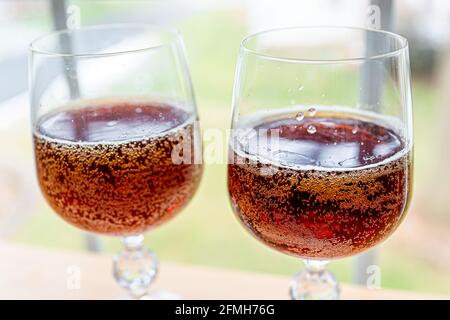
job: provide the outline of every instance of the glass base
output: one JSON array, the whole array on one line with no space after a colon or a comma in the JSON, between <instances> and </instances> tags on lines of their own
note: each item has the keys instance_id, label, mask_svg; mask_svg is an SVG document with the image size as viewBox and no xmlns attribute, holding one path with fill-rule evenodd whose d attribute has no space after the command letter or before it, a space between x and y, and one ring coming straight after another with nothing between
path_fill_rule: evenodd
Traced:
<instances>
[{"instance_id":1,"label":"glass base","mask_svg":"<svg viewBox=\"0 0 450 320\"><path fill-rule=\"evenodd\" d=\"M149 287L156 277L158 268L158 262L156 257L153 252L143 246L144 235L138 235L134 236L123 237L123 241L125 249L117 254L114 258L113 263L113 274L118 284L129 292L132 297L139 299L147 295Z\"/></svg>"},{"instance_id":2,"label":"glass base","mask_svg":"<svg viewBox=\"0 0 450 320\"><path fill-rule=\"evenodd\" d=\"M183 297L169 291L161 290L150 290L150 292L146 293L146 294L139 297L135 297L125 293L115 297L112 299L119 300L179 300L183 299Z\"/></svg>"},{"instance_id":3,"label":"glass base","mask_svg":"<svg viewBox=\"0 0 450 320\"><path fill-rule=\"evenodd\" d=\"M305 269L295 275L291 283L290 291L290 295L293 300L337 300L340 296L340 287L338 282L332 273L326 270L325 268L329 261L304 260L305 265Z\"/></svg>"}]
</instances>

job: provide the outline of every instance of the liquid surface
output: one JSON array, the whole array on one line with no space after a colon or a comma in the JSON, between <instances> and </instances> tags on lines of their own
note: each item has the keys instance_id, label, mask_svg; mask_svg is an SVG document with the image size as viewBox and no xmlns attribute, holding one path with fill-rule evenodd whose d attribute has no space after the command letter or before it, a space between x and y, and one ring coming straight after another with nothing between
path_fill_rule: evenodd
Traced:
<instances>
[{"instance_id":1,"label":"liquid surface","mask_svg":"<svg viewBox=\"0 0 450 320\"><path fill-rule=\"evenodd\" d=\"M356 168L376 163L384 160L399 152L405 147L403 141L392 130L382 126L356 118L328 118L319 116L305 118L300 121L292 118L277 119L254 126L253 130L241 138L240 148L244 153L256 155L283 165L300 167L305 166L315 166L323 168Z\"/></svg>"},{"instance_id":2,"label":"liquid surface","mask_svg":"<svg viewBox=\"0 0 450 320\"><path fill-rule=\"evenodd\" d=\"M315 117L297 120L289 115L261 120L254 125L255 131L239 137L238 142L230 151L230 163L228 167L228 187L234 210L247 229L258 239L282 252L305 258L318 259L328 259L352 255L373 247L391 234L401 221L409 198L411 178L411 153L406 149L403 139L389 128L365 119L345 117L338 114L325 116L318 113Z\"/></svg>"},{"instance_id":3,"label":"liquid surface","mask_svg":"<svg viewBox=\"0 0 450 320\"><path fill-rule=\"evenodd\" d=\"M38 177L41 189L45 197L54 210L65 220L78 227L92 232L116 235L126 235L140 233L167 220L180 210L192 197L199 183L203 167L194 161L195 152L194 139L195 130L193 118L180 109L168 105L113 102L106 105L98 105L62 111L51 115L40 122L34 135L34 144ZM190 158L173 158L181 144L184 152L190 151Z\"/></svg>"},{"instance_id":4,"label":"liquid surface","mask_svg":"<svg viewBox=\"0 0 450 320\"><path fill-rule=\"evenodd\" d=\"M121 102L120 105L113 102L113 104L85 106L78 108L60 111L47 117L39 124L38 129L39 133L48 137L63 140L77 142L114 142L139 139L145 137L154 136L174 128L182 124L188 120L189 114L178 108L172 107L166 104L157 104L147 105L143 103L127 103Z\"/></svg>"}]
</instances>

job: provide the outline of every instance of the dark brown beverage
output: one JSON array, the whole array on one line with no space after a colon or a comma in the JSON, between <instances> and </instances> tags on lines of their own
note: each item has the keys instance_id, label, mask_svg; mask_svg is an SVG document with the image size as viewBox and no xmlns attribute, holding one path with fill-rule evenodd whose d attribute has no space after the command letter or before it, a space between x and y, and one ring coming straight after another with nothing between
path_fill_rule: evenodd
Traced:
<instances>
[{"instance_id":1,"label":"dark brown beverage","mask_svg":"<svg viewBox=\"0 0 450 320\"><path fill-rule=\"evenodd\" d=\"M43 194L53 209L63 218L79 228L98 233L116 235L127 235L139 233L160 224L172 217L187 203L197 189L201 176L202 168L194 159L195 150L194 143L194 117L181 109L165 104L110 101L85 106L65 109L45 117L38 123L34 133L34 143L38 177ZM182 152L191 151L186 160L186 154L173 158L179 148ZM184 149L179 147L183 143Z\"/></svg>"},{"instance_id":2,"label":"dark brown beverage","mask_svg":"<svg viewBox=\"0 0 450 320\"><path fill-rule=\"evenodd\" d=\"M270 246L286 253L305 258L328 259L352 255L372 247L390 235L400 223L408 201L411 185L411 152L405 141L392 129L370 120L329 113L319 113L315 116L298 120L292 115L275 117L257 122L254 127L260 134L247 134L232 145L228 170L229 191L234 209L245 226L259 239ZM274 148L273 143L276 135L280 138Z\"/></svg>"}]
</instances>

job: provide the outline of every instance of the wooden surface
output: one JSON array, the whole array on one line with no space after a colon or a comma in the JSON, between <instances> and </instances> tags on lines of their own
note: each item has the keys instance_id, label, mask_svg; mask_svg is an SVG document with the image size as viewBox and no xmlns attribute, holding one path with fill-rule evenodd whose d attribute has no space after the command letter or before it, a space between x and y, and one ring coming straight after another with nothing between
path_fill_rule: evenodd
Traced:
<instances>
[{"instance_id":1,"label":"wooden surface","mask_svg":"<svg viewBox=\"0 0 450 320\"><path fill-rule=\"evenodd\" d=\"M111 275L111 257L106 255L76 252L59 251L0 242L0 299L118 299L126 297L125 293L114 281ZM173 292L186 299L288 299L289 278L287 277L227 270L215 268L168 263L162 262L160 266L160 273L152 288L151 293ZM438 298L431 295L389 290L370 290L365 288L347 285L343 285L342 292L342 299L427 299Z\"/></svg>"}]
</instances>

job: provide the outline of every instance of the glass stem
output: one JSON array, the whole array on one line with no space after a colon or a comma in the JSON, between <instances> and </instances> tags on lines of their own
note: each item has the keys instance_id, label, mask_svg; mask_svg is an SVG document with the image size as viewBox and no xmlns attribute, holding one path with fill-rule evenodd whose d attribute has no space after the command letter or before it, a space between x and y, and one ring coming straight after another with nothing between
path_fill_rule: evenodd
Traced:
<instances>
[{"instance_id":1,"label":"glass stem","mask_svg":"<svg viewBox=\"0 0 450 320\"><path fill-rule=\"evenodd\" d=\"M138 235L128 236L122 238L122 242L125 248L125 249L133 251L134 250L138 250L142 248L144 243L144 236L141 234Z\"/></svg>"},{"instance_id":2,"label":"glass stem","mask_svg":"<svg viewBox=\"0 0 450 320\"><path fill-rule=\"evenodd\" d=\"M158 263L155 255L148 249L143 246L144 237L141 233L140 235L127 236L122 239L124 250L120 252L114 257L113 266L113 274L119 285L128 290L131 295L135 298L143 298L147 293L149 287L155 278L157 271L157 267Z\"/></svg>"},{"instance_id":3,"label":"glass stem","mask_svg":"<svg viewBox=\"0 0 450 320\"><path fill-rule=\"evenodd\" d=\"M340 286L333 274L326 270L326 267L329 261L323 260L310 260L306 259L304 262L306 268L295 275L291 283L291 288L290 290L291 298L295 300L334 300L339 299L340 293Z\"/></svg>"},{"instance_id":4,"label":"glass stem","mask_svg":"<svg viewBox=\"0 0 450 320\"><path fill-rule=\"evenodd\" d=\"M329 263L329 261L327 260L310 260L306 259L302 261L304 262L305 268L308 272L321 272L325 271L326 267Z\"/></svg>"}]
</instances>

